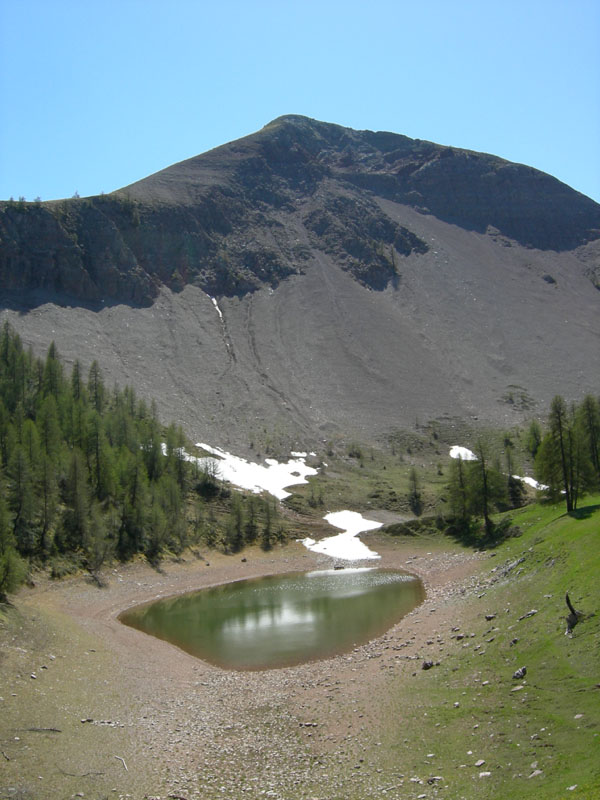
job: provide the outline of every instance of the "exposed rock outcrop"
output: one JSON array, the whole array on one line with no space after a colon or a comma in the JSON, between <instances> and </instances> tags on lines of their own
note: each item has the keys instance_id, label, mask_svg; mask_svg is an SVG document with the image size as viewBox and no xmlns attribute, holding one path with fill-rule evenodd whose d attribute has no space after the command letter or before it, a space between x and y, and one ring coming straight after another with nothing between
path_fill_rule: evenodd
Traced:
<instances>
[{"instance_id":1,"label":"exposed rock outcrop","mask_svg":"<svg viewBox=\"0 0 600 800\"><path fill-rule=\"evenodd\" d=\"M293 115L278 118L257 133L171 167L110 195L45 203L8 202L0 204L0 279L4 288L91 303L151 304L161 285L177 291L191 283L213 295L240 296L302 272L306 264L321 250L332 257L362 285L379 290L399 281L404 257L427 252L428 245L416 232L392 220L382 209L379 199L394 201L464 228L540 249L573 250L600 238L600 206L551 177L533 169L491 156L411 139L394 133L358 131ZM598 285L597 251L586 250L588 276Z\"/></svg>"}]
</instances>

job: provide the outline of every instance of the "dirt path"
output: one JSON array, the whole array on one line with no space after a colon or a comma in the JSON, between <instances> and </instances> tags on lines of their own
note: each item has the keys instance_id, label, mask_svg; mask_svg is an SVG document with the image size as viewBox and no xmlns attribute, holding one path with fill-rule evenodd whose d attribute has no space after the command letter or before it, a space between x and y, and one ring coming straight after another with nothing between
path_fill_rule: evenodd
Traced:
<instances>
[{"instance_id":1,"label":"dirt path","mask_svg":"<svg viewBox=\"0 0 600 800\"><path fill-rule=\"evenodd\" d=\"M180 797L186 798L241 797L304 798L365 797L385 789L388 797L403 796L387 788L396 782L380 756L380 743L390 722L389 687L421 667L422 658L434 658L442 646L441 635L456 621L464 591L474 584L481 556L436 543L398 540L375 534L363 538L382 555L381 566L404 568L423 577L427 590L427 600L382 637L336 658L290 668L259 672L224 671L200 661L170 645L121 625L116 618L123 609L140 602L232 580L331 565L331 560L293 543L267 554L254 548L237 557L210 553L210 567L203 559L165 565L162 574L139 562L108 573L108 588L99 589L83 577L56 583L45 581L20 593L0 633L2 643L0 699L0 796L29 798Z\"/></svg>"}]
</instances>

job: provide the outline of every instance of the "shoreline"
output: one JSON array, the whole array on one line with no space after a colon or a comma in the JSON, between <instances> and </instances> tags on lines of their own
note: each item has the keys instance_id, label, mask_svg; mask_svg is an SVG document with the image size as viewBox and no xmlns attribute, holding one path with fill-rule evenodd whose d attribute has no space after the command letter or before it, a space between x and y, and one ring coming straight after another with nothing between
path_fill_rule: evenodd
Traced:
<instances>
[{"instance_id":1,"label":"shoreline","mask_svg":"<svg viewBox=\"0 0 600 800\"><path fill-rule=\"evenodd\" d=\"M391 678L401 682L439 630L455 621L457 607L485 557L445 542L396 539L375 533L363 537L381 553L376 568L398 568L422 578L426 592L426 600L382 636L331 659L271 670L235 671L212 666L163 641L127 627L117 619L122 610L156 599L246 578L331 567L336 562L293 541L266 553L255 547L230 557L212 551L206 559L189 557L182 563L164 563L159 573L142 561L115 568L108 573L109 587L98 589L89 578L79 576L56 583L45 579L32 589L22 589L13 602L24 620L24 642L10 646L3 663L2 707L10 728L61 729L51 741L49 735L14 739L6 752L8 773L30 785L45 786L43 797L65 797L68 793L110 791L112 796L155 797L178 793L187 799L215 796L221 784L233 798L261 786L284 798L298 796L295 785L313 785L316 798L332 782L350 780L347 762L354 760L359 749L372 750L386 723L385 694ZM352 786L364 785L364 797L377 787L380 774L375 767L353 778ZM311 766L317 759L327 764L327 775L315 774ZM278 753L277 763L268 755Z\"/></svg>"}]
</instances>

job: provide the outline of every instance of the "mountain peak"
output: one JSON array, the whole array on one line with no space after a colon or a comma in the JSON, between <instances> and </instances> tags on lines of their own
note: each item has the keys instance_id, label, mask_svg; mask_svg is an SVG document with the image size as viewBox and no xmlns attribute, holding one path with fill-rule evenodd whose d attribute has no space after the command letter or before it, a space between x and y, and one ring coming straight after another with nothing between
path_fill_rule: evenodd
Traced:
<instances>
[{"instance_id":1,"label":"mountain peak","mask_svg":"<svg viewBox=\"0 0 600 800\"><path fill-rule=\"evenodd\" d=\"M0 220L0 269L7 271L7 285L32 286L38 281L87 300L108 297L150 303L162 284L175 288L193 282L212 294L241 295L300 273L318 253L326 253L362 285L379 290L398 283L403 258L425 254L429 247L423 235L402 220L410 210L482 235L491 232L507 241L542 250L567 251L600 239L600 206L545 173L489 155L440 145L385 131L357 130L295 114L285 114L271 121L260 131L174 165L107 196L27 207L27 221L19 209L5 204L4 224ZM596 262L589 269L594 283L600 282Z\"/></svg>"},{"instance_id":2,"label":"mountain peak","mask_svg":"<svg viewBox=\"0 0 600 800\"><path fill-rule=\"evenodd\" d=\"M0 203L0 286L22 308L44 303L54 311L23 316L23 326L46 326L60 349L78 359L112 358L111 381L136 383L146 394L158 395L163 409L186 420L196 434L217 427L221 441L274 429L302 431L316 439L338 435L379 436L394 427L446 415L494 420L508 427L559 392L572 398L597 389L589 365L597 360L600 271L600 206L545 173L492 156L385 132L359 131L293 114L277 118L257 132L175 165L109 195L47 203Z\"/></svg>"},{"instance_id":3,"label":"mountain peak","mask_svg":"<svg viewBox=\"0 0 600 800\"><path fill-rule=\"evenodd\" d=\"M309 125L313 123L318 123L319 121L304 115L294 114L285 114L279 116L268 123L263 127L266 128L276 125L286 123L301 125ZM322 124L329 124L327 123L319 123Z\"/></svg>"}]
</instances>

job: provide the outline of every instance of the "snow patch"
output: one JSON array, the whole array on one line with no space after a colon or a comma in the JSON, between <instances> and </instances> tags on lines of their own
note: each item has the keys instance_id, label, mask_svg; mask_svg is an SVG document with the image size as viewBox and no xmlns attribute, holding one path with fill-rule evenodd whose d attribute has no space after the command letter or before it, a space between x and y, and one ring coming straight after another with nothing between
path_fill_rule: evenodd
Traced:
<instances>
[{"instance_id":1,"label":"snow patch","mask_svg":"<svg viewBox=\"0 0 600 800\"><path fill-rule=\"evenodd\" d=\"M307 483L306 476L317 474L317 469L307 466L303 458L289 459L287 463L281 463L271 458L265 460L265 465L255 463L203 443L198 443L197 446L217 457L213 459L196 459L200 464L212 461L220 478L240 488L257 493L266 491L281 501L292 494L284 489L288 486Z\"/></svg>"},{"instance_id":2,"label":"snow patch","mask_svg":"<svg viewBox=\"0 0 600 800\"><path fill-rule=\"evenodd\" d=\"M525 483L531 487L537 490L547 490L549 487L546 485L540 483L533 478L529 477L525 477L514 475L512 477Z\"/></svg>"},{"instance_id":3,"label":"snow patch","mask_svg":"<svg viewBox=\"0 0 600 800\"><path fill-rule=\"evenodd\" d=\"M327 514L324 519L335 527L342 529L342 533L326 538L318 542L308 537L301 541L309 550L335 558L352 561L371 559L379 559L381 556L369 548L357 537L359 533L380 528L383 523L366 519L359 513L346 510Z\"/></svg>"},{"instance_id":4,"label":"snow patch","mask_svg":"<svg viewBox=\"0 0 600 800\"><path fill-rule=\"evenodd\" d=\"M223 314L220 308L216 299L216 298L211 296L210 298L222 322L223 322Z\"/></svg>"},{"instance_id":5,"label":"snow patch","mask_svg":"<svg viewBox=\"0 0 600 800\"><path fill-rule=\"evenodd\" d=\"M451 458L456 459L460 458L466 461L472 461L477 460L477 456L473 452L467 448L460 446L456 445L451 448L449 454Z\"/></svg>"}]
</instances>

